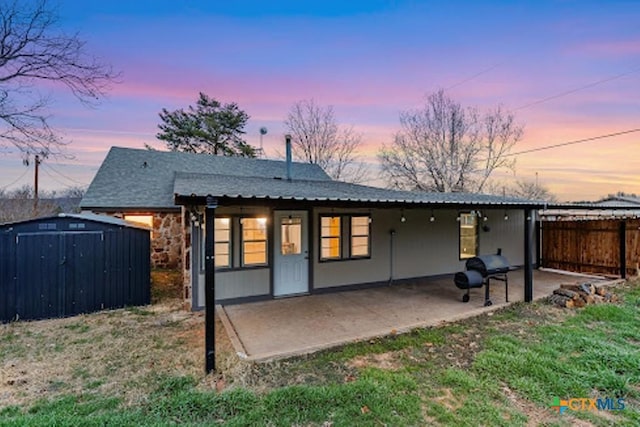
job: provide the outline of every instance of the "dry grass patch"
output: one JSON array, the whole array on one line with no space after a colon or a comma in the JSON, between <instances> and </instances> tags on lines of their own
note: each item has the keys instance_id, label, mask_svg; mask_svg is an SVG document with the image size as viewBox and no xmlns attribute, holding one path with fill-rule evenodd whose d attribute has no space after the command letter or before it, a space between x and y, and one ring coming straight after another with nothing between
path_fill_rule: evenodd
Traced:
<instances>
[{"instance_id":1,"label":"dry grass patch","mask_svg":"<svg viewBox=\"0 0 640 427\"><path fill-rule=\"evenodd\" d=\"M395 371L404 367L402 356L407 353L404 349L400 351L394 351L376 354L372 354L357 356L346 362L346 365L351 368L355 368L360 369L368 367L372 367L380 369Z\"/></svg>"},{"instance_id":2,"label":"dry grass patch","mask_svg":"<svg viewBox=\"0 0 640 427\"><path fill-rule=\"evenodd\" d=\"M203 378L204 356L204 320L202 312L194 313L183 311L179 300L172 300L157 305L116 310L69 318L27 322L16 322L0 326L0 400L3 406L29 404L41 398L53 398L60 395L74 393L97 393L122 397L127 405L145 400L161 378L171 376L189 376L202 379L199 386L205 388L218 387L226 381L224 374ZM239 362L236 357L220 322L217 321L217 363L225 371L232 371Z\"/></svg>"}]
</instances>

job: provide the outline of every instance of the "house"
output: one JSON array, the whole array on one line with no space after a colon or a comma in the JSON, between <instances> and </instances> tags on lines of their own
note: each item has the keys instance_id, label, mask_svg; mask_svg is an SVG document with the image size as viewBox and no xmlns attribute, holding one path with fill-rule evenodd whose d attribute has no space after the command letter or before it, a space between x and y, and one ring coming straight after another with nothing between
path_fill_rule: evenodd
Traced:
<instances>
[{"instance_id":1,"label":"house","mask_svg":"<svg viewBox=\"0 0 640 427\"><path fill-rule=\"evenodd\" d=\"M640 198L634 195L626 195L624 194L612 195L594 202L581 202L566 204L553 204L540 212L541 218L545 221L562 221L619 219L636 218L640 217Z\"/></svg>"},{"instance_id":2,"label":"house","mask_svg":"<svg viewBox=\"0 0 640 427\"><path fill-rule=\"evenodd\" d=\"M195 154L119 148L112 147L81 202L82 209L146 221L153 226L152 257L160 254L184 271L184 296L194 309L205 307L205 284L215 280L215 297L217 303L235 303L303 294L328 292L450 274L464 269L464 260L478 254L494 253L500 248L513 265L525 266L528 294L531 300L535 213L542 203L497 196L460 193L421 193L391 190L333 181L316 165L270 160L219 157ZM215 273L206 275L208 263Z\"/></svg>"}]
</instances>

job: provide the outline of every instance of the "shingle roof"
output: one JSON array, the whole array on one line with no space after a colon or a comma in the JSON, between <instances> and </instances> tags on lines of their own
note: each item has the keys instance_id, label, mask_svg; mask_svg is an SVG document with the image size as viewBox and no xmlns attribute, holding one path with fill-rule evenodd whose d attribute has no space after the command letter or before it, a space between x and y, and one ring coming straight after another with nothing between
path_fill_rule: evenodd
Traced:
<instances>
[{"instance_id":1,"label":"shingle roof","mask_svg":"<svg viewBox=\"0 0 640 427\"><path fill-rule=\"evenodd\" d=\"M319 201L413 204L481 205L542 206L544 202L481 194L461 193L432 193L399 191L359 185L336 181L316 181L304 180L268 179L252 177L235 177L213 174L191 173L176 173L174 189L175 196L194 197L203 197L210 196L243 199L261 199Z\"/></svg>"},{"instance_id":2,"label":"shingle roof","mask_svg":"<svg viewBox=\"0 0 640 427\"><path fill-rule=\"evenodd\" d=\"M80 204L83 209L151 208L158 209L175 208L174 199L174 177L176 172L196 172L239 177L286 178L286 163L282 161L215 156L198 154L112 147L93 180ZM318 165L293 162L292 167L292 178L313 181L322 181L331 179Z\"/></svg>"}]
</instances>

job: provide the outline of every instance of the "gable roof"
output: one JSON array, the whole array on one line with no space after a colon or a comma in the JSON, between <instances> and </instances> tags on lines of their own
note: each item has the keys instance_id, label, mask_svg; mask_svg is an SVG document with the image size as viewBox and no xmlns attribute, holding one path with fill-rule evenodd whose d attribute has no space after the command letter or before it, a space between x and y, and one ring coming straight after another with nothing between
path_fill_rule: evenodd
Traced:
<instances>
[{"instance_id":1,"label":"gable roof","mask_svg":"<svg viewBox=\"0 0 640 427\"><path fill-rule=\"evenodd\" d=\"M174 180L176 173L204 173L232 177L257 177L263 179L286 178L286 162L282 161L218 156L178 152L170 152L116 147L112 147L95 176L80 204L83 209L147 208L152 209L175 209L174 196ZM331 179L318 165L293 162L292 167L292 178L313 181L327 181Z\"/></svg>"},{"instance_id":2,"label":"gable roof","mask_svg":"<svg viewBox=\"0 0 640 427\"><path fill-rule=\"evenodd\" d=\"M493 205L516 206L543 206L544 202L492 195L468 193L448 193L399 191L329 180L319 181L302 180L270 179L251 177L235 177L197 173L176 173L174 191L176 198L203 198L209 196L234 199L294 200L301 201L330 201L387 204L450 205L459 206L477 205L488 206Z\"/></svg>"},{"instance_id":3,"label":"gable roof","mask_svg":"<svg viewBox=\"0 0 640 427\"><path fill-rule=\"evenodd\" d=\"M612 196L600 200L593 203L594 206L607 207L640 207L640 198L632 196Z\"/></svg>"}]
</instances>

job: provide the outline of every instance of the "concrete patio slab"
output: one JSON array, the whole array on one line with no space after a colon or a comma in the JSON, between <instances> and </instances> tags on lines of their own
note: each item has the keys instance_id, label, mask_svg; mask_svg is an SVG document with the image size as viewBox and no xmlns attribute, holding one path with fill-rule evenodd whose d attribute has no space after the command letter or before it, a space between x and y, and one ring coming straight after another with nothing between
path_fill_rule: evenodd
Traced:
<instances>
[{"instance_id":1,"label":"concrete patio slab","mask_svg":"<svg viewBox=\"0 0 640 427\"><path fill-rule=\"evenodd\" d=\"M218 312L239 355L253 361L264 361L309 353L343 344L411 330L418 327L432 326L474 316L486 312L498 309L511 303L524 300L524 277L522 269L509 273L509 303L505 302L505 285L497 281L491 283L491 306L484 307L484 288L471 290L471 300L462 304L461 299L464 292L456 288L451 277L437 280L425 280L413 283L358 290L303 296L245 304L217 307ZM562 283L585 282L585 277L538 270L534 272L534 299L546 297Z\"/></svg>"}]
</instances>

